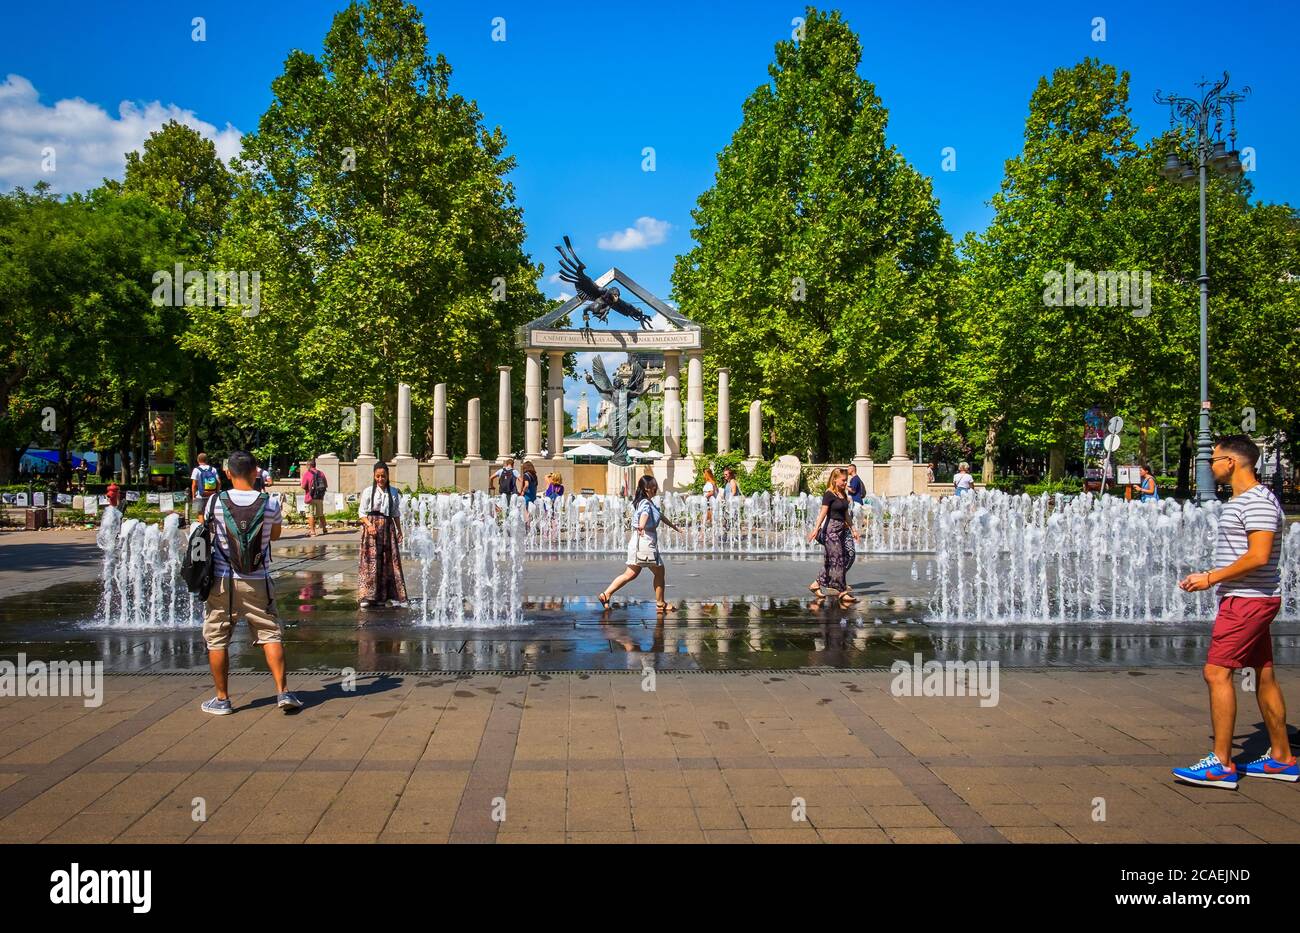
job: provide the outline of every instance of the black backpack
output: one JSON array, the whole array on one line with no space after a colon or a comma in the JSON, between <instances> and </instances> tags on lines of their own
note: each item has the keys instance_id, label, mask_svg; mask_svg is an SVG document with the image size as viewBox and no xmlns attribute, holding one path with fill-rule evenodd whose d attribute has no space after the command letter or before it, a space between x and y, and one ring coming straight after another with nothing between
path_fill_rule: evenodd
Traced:
<instances>
[{"instance_id":1,"label":"black backpack","mask_svg":"<svg viewBox=\"0 0 1300 933\"><path fill-rule=\"evenodd\" d=\"M312 501L318 501L323 499L327 490L327 481L323 473L318 470L313 470L314 475L311 482L309 491Z\"/></svg>"},{"instance_id":2,"label":"black backpack","mask_svg":"<svg viewBox=\"0 0 1300 933\"><path fill-rule=\"evenodd\" d=\"M181 575L189 592L203 600L207 599L213 582L214 570L212 558L212 535L206 521L201 520L194 523L188 537L185 552L182 558Z\"/></svg>"},{"instance_id":3,"label":"black backpack","mask_svg":"<svg viewBox=\"0 0 1300 933\"><path fill-rule=\"evenodd\" d=\"M503 469L498 481L498 492L507 496L512 496L517 494L516 481L516 475L513 470L507 469Z\"/></svg>"},{"instance_id":4,"label":"black backpack","mask_svg":"<svg viewBox=\"0 0 1300 933\"><path fill-rule=\"evenodd\" d=\"M246 575L256 573L264 568L264 558L262 543L262 533L264 525L264 516L270 496L263 491L252 504L245 506L234 504L228 491L220 493L219 500L223 508L223 517L229 551L226 556L235 574Z\"/></svg>"}]
</instances>

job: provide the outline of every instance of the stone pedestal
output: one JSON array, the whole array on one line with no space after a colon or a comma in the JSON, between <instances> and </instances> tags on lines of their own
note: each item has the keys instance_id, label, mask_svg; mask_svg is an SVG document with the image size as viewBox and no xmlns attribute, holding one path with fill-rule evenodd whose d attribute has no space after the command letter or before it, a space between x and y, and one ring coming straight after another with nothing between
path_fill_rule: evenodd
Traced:
<instances>
[{"instance_id":1,"label":"stone pedestal","mask_svg":"<svg viewBox=\"0 0 1300 933\"><path fill-rule=\"evenodd\" d=\"M317 469L325 475L329 490L333 492L341 491L340 486L340 460L333 452L316 455ZM305 462L300 465L300 474L304 472L309 468L309 464Z\"/></svg>"},{"instance_id":2,"label":"stone pedestal","mask_svg":"<svg viewBox=\"0 0 1300 933\"><path fill-rule=\"evenodd\" d=\"M729 387L729 369L721 368L718 372L717 442L717 450L719 454L727 454L730 450Z\"/></svg>"}]
</instances>

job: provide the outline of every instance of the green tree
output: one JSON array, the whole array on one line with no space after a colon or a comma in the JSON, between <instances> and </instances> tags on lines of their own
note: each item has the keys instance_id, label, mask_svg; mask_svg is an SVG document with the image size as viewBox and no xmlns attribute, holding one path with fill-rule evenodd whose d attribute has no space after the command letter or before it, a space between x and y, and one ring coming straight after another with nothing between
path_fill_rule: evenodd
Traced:
<instances>
[{"instance_id":1,"label":"green tree","mask_svg":"<svg viewBox=\"0 0 1300 933\"><path fill-rule=\"evenodd\" d=\"M185 241L184 255L180 259L190 268L201 271L214 270L216 255L235 190L234 178L220 160L213 142L202 137L196 130L172 120L165 124L145 141L142 152L127 152L124 182L107 182L111 191L141 194L161 207L175 212L180 217L180 228ZM183 429L190 461L206 446L206 439L222 433L220 420L215 417L210 402L210 387L219 377L210 356L191 352L183 358L184 371L178 375L178 437Z\"/></svg>"},{"instance_id":2,"label":"green tree","mask_svg":"<svg viewBox=\"0 0 1300 933\"><path fill-rule=\"evenodd\" d=\"M1085 271L1126 269L1124 239L1112 213L1121 161L1136 151L1127 105L1128 74L1088 58L1040 80L1030 100L1023 152L1007 162L1002 188L991 201L996 213L984 235L965 238L961 311L948 334L954 342L948 382L961 399L961 416L984 433L984 480L992 478L998 444L1007 428L1023 443L1050 450L1053 479L1062 473L1065 449L1081 434L1082 413L1099 399L1115 396L1120 389L1107 335L1115 309L1048 299L1049 275L1066 275L1069 266Z\"/></svg>"},{"instance_id":3,"label":"green tree","mask_svg":"<svg viewBox=\"0 0 1300 933\"><path fill-rule=\"evenodd\" d=\"M424 26L415 8L398 0L352 3L335 17L319 57L295 50L272 85L273 101L254 132L244 138L231 217L218 254L223 268L258 272L261 284L260 314L249 316L240 308L198 308L186 346L211 356L220 371L214 407L227 417L265 429L263 453L342 449L348 442L340 412L367 402L375 403L385 452L391 453L398 382L410 383L415 407L431 401L435 384L446 381L451 391L449 437L459 436L465 397L484 398L484 422L491 424L497 365L523 361L514 343L514 328L540 313L545 302L534 284L540 272L523 253L524 225L507 175L513 167L501 129L486 130L476 104L450 92L451 68L442 56L429 60Z\"/></svg>"},{"instance_id":4,"label":"green tree","mask_svg":"<svg viewBox=\"0 0 1300 933\"><path fill-rule=\"evenodd\" d=\"M761 398L770 429L770 455L812 448L820 462L850 451L853 399L869 397L879 412L900 408L934 365L936 331L947 304L946 293L954 265L951 240L943 228L929 179L919 173L885 140L887 113L870 82L859 76L861 41L837 13L808 9L802 40L778 42L768 82L757 88L743 104L743 121L719 157L714 186L701 195L693 214L695 247L676 260L672 291L683 312L709 329L705 379L730 366L735 397L732 424L741 424L750 399Z\"/></svg>"}]
</instances>

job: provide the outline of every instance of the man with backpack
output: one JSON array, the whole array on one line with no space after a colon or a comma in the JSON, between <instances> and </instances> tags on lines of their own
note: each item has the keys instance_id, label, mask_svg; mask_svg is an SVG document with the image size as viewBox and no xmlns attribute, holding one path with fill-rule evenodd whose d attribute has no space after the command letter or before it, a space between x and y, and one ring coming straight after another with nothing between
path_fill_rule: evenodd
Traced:
<instances>
[{"instance_id":1,"label":"man with backpack","mask_svg":"<svg viewBox=\"0 0 1300 933\"><path fill-rule=\"evenodd\" d=\"M206 500L220 491L220 481L217 469L209 464L207 454L200 451L197 457L197 465L191 475L191 499L195 504L195 514L199 516L204 514Z\"/></svg>"},{"instance_id":2,"label":"man with backpack","mask_svg":"<svg viewBox=\"0 0 1300 933\"><path fill-rule=\"evenodd\" d=\"M234 624L240 616L246 619L255 637L254 642L262 646L276 686L278 707L287 713L296 712L304 704L287 689L282 632L274 602L274 593L269 574L271 542L279 538L282 530L280 503L265 492L254 489L258 468L251 454L237 450L228 457L226 472L234 488L207 498L203 520L211 536L213 581L206 603L207 609L203 630L217 695L201 704L202 711L215 715L226 715L234 711L228 693L228 649Z\"/></svg>"},{"instance_id":3,"label":"man with backpack","mask_svg":"<svg viewBox=\"0 0 1300 933\"><path fill-rule=\"evenodd\" d=\"M503 466L493 477L496 493L505 496L507 505L509 505L511 498L517 494L517 478L514 468L514 459L509 457L504 460Z\"/></svg>"},{"instance_id":4,"label":"man with backpack","mask_svg":"<svg viewBox=\"0 0 1300 933\"><path fill-rule=\"evenodd\" d=\"M324 508L324 502L328 486L326 476L318 469L314 457L310 462L309 468L301 478L300 485L304 492L304 502L308 510L309 536L317 536L316 525L318 519L321 525L320 535L327 534L327 529Z\"/></svg>"}]
</instances>

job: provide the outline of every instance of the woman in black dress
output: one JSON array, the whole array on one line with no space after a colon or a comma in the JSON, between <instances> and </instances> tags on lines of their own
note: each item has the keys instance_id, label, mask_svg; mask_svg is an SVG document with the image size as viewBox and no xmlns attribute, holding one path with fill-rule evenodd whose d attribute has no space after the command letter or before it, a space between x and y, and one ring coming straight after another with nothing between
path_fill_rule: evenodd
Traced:
<instances>
[{"instance_id":1,"label":"woman in black dress","mask_svg":"<svg viewBox=\"0 0 1300 933\"><path fill-rule=\"evenodd\" d=\"M824 562L823 569L816 582L821 597L827 589L838 594L842 607L859 601L849 593L845 576L851 561L850 538L857 542L858 534L851 524L851 504L847 494L847 471L836 467L831 474L817 519L808 538L809 543L819 537L818 532L823 530Z\"/></svg>"}]
</instances>

